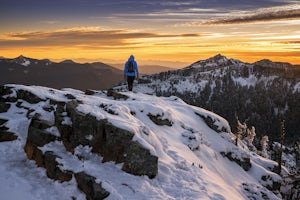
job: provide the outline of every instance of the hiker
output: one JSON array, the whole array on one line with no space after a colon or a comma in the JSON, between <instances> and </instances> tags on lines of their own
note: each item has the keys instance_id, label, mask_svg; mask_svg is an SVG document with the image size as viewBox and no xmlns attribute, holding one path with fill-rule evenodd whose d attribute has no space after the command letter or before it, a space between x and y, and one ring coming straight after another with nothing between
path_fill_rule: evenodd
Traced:
<instances>
[{"instance_id":1,"label":"hiker","mask_svg":"<svg viewBox=\"0 0 300 200\"><path fill-rule=\"evenodd\" d=\"M132 91L134 79L137 78L138 80L139 76L138 67L133 55L131 55L128 60L125 64L124 69L124 77L125 81L127 77L128 88L130 92L131 91Z\"/></svg>"}]
</instances>

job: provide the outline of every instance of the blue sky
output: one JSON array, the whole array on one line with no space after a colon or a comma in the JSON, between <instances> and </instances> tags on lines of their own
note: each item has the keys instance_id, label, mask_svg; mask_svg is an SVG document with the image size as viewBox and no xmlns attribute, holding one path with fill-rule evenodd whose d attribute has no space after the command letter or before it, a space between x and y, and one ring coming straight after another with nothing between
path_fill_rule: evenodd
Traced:
<instances>
[{"instance_id":1,"label":"blue sky","mask_svg":"<svg viewBox=\"0 0 300 200\"><path fill-rule=\"evenodd\" d=\"M154 0L150 1L138 0L61 0L21 0L17 1L13 0L1 0L0 15L1 32L5 31L25 29L51 28L73 26L80 26L104 24L106 25L113 24L118 25L117 20L126 21L126 25L130 25L131 21L135 22L139 19L153 20L159 24L167 23L165 21L157 22L159 20L168 20L168 24L172 20L178 22L182 21L212 18L232 13L234 11L253 11L259 8L271 8L275 6L290 5L300 1L280 0L215 0L204 1L202 0L190 1L176 1Z\"/></svg>"}]
</instances>

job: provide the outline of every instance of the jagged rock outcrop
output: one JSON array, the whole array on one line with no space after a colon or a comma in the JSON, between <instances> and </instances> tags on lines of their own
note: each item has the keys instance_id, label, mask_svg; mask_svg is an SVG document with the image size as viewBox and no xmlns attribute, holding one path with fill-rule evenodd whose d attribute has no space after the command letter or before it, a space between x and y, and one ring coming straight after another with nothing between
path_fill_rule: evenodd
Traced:
<instances>
[{"instance_id":1,"label":"jagged rock outcrop","mask_svg":"<svg viewBox=\"0 0 300 200\"><path fill-rule=\"evenodd\" d=\"M43 152L38 148L42 147L47 144L56 140L58 140L58 137L53 135L43 129L50 126L48 123L49 122L41 121L38 119L33 119L28 129L28 133L26 143L24 149L26 153L28 158L32 160L35 160L38 166L41 167L45 167L45 160Z\"/></svg>"},{"instance_id":2,"label":"jagged rock outcrop","mask_svg":"<svg viewBox=\"0 0 300 200\"><path fill-rule=\"evenodd\" d=\"M55 118L55 123L45 121L38 119L38 115L33 118L28 129L28 137L24 149L29 159L34 159L39 167L46 167L51 165L45 163L45 156L39 148L51 142L58 140L62 140L63 143L68 151L74 152L74 148L80 145L92 147L92 151L103 156L103 162L110 161L114 161L117 163L124 163L123 170L134 175L146 175L152 178L156 176L157 172L157 167L158 157L151 155L150 151L146 149L141 145L136 142L132 141L134 134L126 130L114 126L105 119L98 120L92 115L79 112L76 108L79 103L77 100L65 103L52 100L51 105L56 105ZM30 103L37 103L43 100L32 93L24 90L17 91L18 97ZM55 125L56 125L61 135L61 138L54 135L45 130ZM69 95L67 99L74 99L75 97ZM55 175L51 175L51 177L55 177ZM66 120L69 120L67 124Z\"/></svg>"},{"instance_id":3,"label":"jagged rock outcrop","mask_svg":"<svg viewBox=\"0 0 300 200\"><path fill-rule=\"evenodd\" d=\"M100 154L103 158L103 162L114 161L117 163L124 163L123 170L134 175L146 175L153 179L157 173L157 166L158 158L150 153L148 149L146 149L141 145L136 142L132 141L134 134L126 130L114 126L105 119L100 120L89 114L83 114L76 109L78 102L74 101L66 103L66 108L65 112L62 108L57 109L55 116L58 117L56 124L61 134L62 140L64 144L69 151L73 152L76 147L80 145L92 147L92 152ZM66 117L70 119L72 126L63 123ZM64 115L68 112L68 116Z\"/></svg>"},{"instance_id":4,"label":"jagged rock outcrop","mask_svg":"<svg viewBox=\"0 0 300 200\"><path fill-rule=\"evenodd\" d=\"M54 111L54 121L47 121L40 119L39 114L34 114L29 125L26 143L24 149L29 159L35 160L37 165L46 169L47 176L52 179L62 182L71 180L74 173L79 188L86 194L86 199L103 199L110 194L102 188L101 185L95 182L95 178L84 173L76 173L66 170L62 170L57 159L60 158L54 152L50 151L43 152L42 148L49 143L57 141L61 141L67 150L73 153L75 148L80 145L85 146L90 146L93 153L97 153L103 157L103 162L112 161L123 164L122 170L133 175L146 175L150 178L154 178L158 172L158 157L151 155L150 151L137 142L133 141L134 133L128 131L115 126L109 123L107 119L98 119L94 116L82 113L77 110L77 106L81 103L72 95L66 95L66 97L73 101L63 102L51 99L49 105L42 109L48 112ZM18 98L33 104L44 100L25 90L17 91ZM48 130L52 127L57 127L60 136L54 135ZM29 113L34 112L29 109L26 117L30 118ZM23 108L28 109L22 105L22 101L17 104ZM6 122L3 118L2 125ZM117 95L118 98L123 96ZM13 135L9 136L14 139Z\"/></svg>"}]
</instances>

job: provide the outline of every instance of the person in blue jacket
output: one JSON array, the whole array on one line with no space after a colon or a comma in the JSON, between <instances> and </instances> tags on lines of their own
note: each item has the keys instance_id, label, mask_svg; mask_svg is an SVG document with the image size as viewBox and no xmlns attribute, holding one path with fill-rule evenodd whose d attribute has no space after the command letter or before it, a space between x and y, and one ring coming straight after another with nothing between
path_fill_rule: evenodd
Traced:
<instances>
[{"instance_id":1,"label":"person in blue jacket","mask_svg":"<svg viewBox=\"0 0 300 200\"><path fill-rule=\"evenodd\" d=\"M133 83L136 77L138 80L139 76L138 67L133 55L131 55L128 60L125 64L124 67L124 77L125 81L127 78L128 87L129 91L132 91L133 87Z\"/></svg>"}]
</instances>

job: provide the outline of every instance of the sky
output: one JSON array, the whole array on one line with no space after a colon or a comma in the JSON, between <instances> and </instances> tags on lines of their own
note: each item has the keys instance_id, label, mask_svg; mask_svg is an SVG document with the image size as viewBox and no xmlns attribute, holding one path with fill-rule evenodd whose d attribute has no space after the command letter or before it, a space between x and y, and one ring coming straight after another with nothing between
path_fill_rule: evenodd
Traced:
<instances>
[{"instance_id":1,"label":"sky","mask_svg":"<svg viewBox=\"0 0 300 200\"><path fill-rule=\"evenodd\" d=\"M11 58L21 55L40 59L47 58L57 61L72 59L78 62L89 62L98 61L110 63L123 63L132 53L140 64L155 64L173 67L183 67L196 61L208 58L220 53L225 56L247 62L253 62L263 59L269 59L273 61L289 62L293 64L300 64L300 0L206 0L188 0L184 1L156 0L147 1L143 0L64 0L57 1L53 0L0 0L0 56Z\"/></svg>"}]
</instances>

